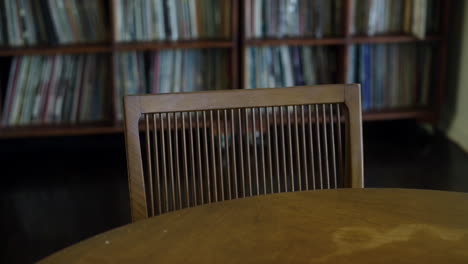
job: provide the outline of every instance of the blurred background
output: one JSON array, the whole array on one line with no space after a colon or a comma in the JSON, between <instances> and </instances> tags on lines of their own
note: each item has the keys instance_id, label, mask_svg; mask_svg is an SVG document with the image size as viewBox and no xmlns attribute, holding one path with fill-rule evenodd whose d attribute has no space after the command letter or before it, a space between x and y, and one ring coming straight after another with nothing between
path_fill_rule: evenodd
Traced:
<instances>
[{"instance_id":1,"label":"blurred background","mask_svg":"<svg viewBox=\"0 0 468 264\"><path fill-rule=\"evenodd\" d=\"M0 204L1 263L30 263L86 238L130 222L130 214L122 117L122 96L126 94L157 93L231 89L244 89L338 83L361 83L363 113L365 187L418 188L467 192L468 186L468 88L468 44L468 4L464 1L436 0L131 0L57 0L51 1L5 0L0 2Z\"/></svg>"}]
</instances>

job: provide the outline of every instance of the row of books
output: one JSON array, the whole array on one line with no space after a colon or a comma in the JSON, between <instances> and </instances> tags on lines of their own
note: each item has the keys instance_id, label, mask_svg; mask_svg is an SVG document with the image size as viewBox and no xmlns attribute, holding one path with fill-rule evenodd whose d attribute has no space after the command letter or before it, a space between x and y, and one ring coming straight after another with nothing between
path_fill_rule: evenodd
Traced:
<instances>
[{"instance_id":1,"label":"row of books","mask_svg":"<svg viewBox=\"0 0 468 264\"><path fill-rule=\"evenodd\" d=\"M433 84L434 62L434 50L432 46L428 44L419 45L415 44L362 44L349 47L348 68L347 82L361 84L363 110L374 109L400 108L414 106L425 106L430 103L429 98Z\"/></svg>"},{"instance_id":2,"label":"row of books","mask_svg":"<svg viewBox=\"0 0 468 264\"><path fill-rule=\"evenodd\" d=\"M177 92L184 92L219 89L229 89L229 74L228 55L225 50L219 49L188 49L186 50L162 50L151 52L122 52L117 54L114 59L115 69L116 98L117 106L116 108L118 121L122 119L122 95L129 94L160 93Z\"/></svg>"},{"instance_id":3,"label":"row of books","mask_svg":"<svg viewBox=\"0 0 468 264\"><path fill-rule=\"evenodd\" d=\"M21 56L13 58L8 81L2 116L2 126L14 126L48 124L58 124L92 122L105 119L107 111L105 107L109 105L107 101L109 97L106 87L108 79L108 59L100 55L59 55L55 56Z\"/></svg>"},{"instance_id":4,"label":"row of books","mask_svg":"<svg viewBox=\"0 0 468 264\"><path fill-rule=\"evenodd\" d=\"M116 40L124 42L135 41L169 40L173 41L206 38L229 38L230 34L230 26L231 0L115 0L116 18Z\"/></svg>"},{"instance_id":5,"label":"row of books","mask_svg":"<svg viewBox=\"0 0 468 264\"><path fill-rule=\"evenodd\" d=\"M0 45L17 46L44 44L67 44L89 42L99 42L107 39L107 29L105 25L105 14L103 5L104 1L56 0L4 0L0 2Z\"/></svg>"},{"instance_id":6,"label":"row of books","mask_svg":"<svg viewBox=\"0 0 468 264\"><path fill-rule=\"evenodd\" d=\"M342 32L342 18L343 0L246 0L245 12L246 22L246 36L249 38L275 38L301 36L312 36L318 38L326 36L337 35Z\"/></svg>"},{"instance_id":7,"label":"row of books","mask_svg":"<svg viewBox=\"0 0 468 264\"><path fill-rule=\"evenodd\" d=\"M352 0L351 9L351 16L353 22L351 26L351 33L361 35L394 34L405 33L414 35L423 39L427 32L437 32L440 21L440 0Z\"/></svg>"},{"instance_id":8,"label":"row of books","mask_svg":"<svg viewBox=\"0 0 468 264\"><path fill-rule=\"evenodd\" d=\"M260 47L251 47L247 49L245 56L246 61L245 80L244 88L266 88L292 86L322 84L334 83L336 81L337 67L337 58L336 49L332 47L320 46L262 46Z\"/></svg>"}]
</instances>

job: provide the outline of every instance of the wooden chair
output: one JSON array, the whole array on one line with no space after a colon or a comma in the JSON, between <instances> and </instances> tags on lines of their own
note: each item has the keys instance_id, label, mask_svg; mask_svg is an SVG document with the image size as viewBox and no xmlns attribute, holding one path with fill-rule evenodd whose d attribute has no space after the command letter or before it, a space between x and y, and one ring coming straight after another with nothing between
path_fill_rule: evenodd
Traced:
<instances>
[{"instance_id":1,"label":"wooden chair","mask_svg":"<svg viewBox=\"0 0 468 264\"><path fill-rule=\"evenodd\" d=\"M256 195L290 191L344 187L363 188L363 165L360 92L359 84L346 85L324 85L265 89L233 90L147 95L131 95L124 98L124 116L132 221L171 211L202 204Z\"/></svg>"}]
</instances>

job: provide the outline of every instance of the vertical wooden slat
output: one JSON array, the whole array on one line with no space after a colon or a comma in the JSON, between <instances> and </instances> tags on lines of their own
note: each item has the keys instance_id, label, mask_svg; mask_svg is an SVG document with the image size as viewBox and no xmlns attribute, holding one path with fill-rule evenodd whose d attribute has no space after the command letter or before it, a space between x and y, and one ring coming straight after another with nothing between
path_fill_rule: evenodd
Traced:
<instances>
[{"instance_id":1,"label":"vertical wooden slat","mask_svg":"<svg viewBox=\"0 0 468 264\"><path fill-rule=\"evenodd\" d=\"M246 159L247 157L246 164L247 174L248 180L249 196L252 196L252 184L251 165L250 154L249 133L249 129L248 112L248 108L244 109L245 125L245 143Z\"/></svg>"},{"instance_id":2,"label":"vertical wooden slat","mask_svg":"<svg viewBox=\"0 0 468 264\"><path fill-rule=\"evenodd\" d=\"M141 144L139 132L139 123L142 113L138 110L140 109L139 100L134 97L129 98L125 96L124 101L124 118L125 120L124 125L126 149L128 174L128 181L131 215L132 221L136 221L148 218L148 207L146 199L147 195L145 189L144 174Z\"/></svg>"},{"instance_id":3,"label":"vertical wooden slat","mask_svg":"<svg viewBox=\"0 0 468 264\"><path fill-rule=\"evenodd\" d=\"M351 84L345 86L345 101L347 122L345 123L346 127L345 131L347 134L346 140L350 143L346 144L347 149L346 152L347 175L346 179L351 181L349 186L353 188L364 188L363 154L362 137L362 115L361 102L360 85L356 84Z\"/></svg>"},{"instance_id":4,"label":"vertical wooden slat","mask_svg":"<svg viewBox=\"0 0 468 264\"><path fill-rule=\"evenodd\" d=\"M235 198L238 198L238 179L237 170L236 153L235 134L235 114L234 109L231 109L231 130L232 150L232 167L234 187L234 192Z\"/></svg>"},{"instance_id":5,"label":"vertical wooden slat","mask_svg":"<svg viewBox=\"0 0 468 264\"><path fill-rule=\"evenodd\" d=\"M311 163L310 161L311 167L311 173L312 179L311 179L313 191L314 190L316 189L316 183L315 164L314 150L313 135L313 128L312 123L313 125L312 112L312 105L308 105L308 109L309 129L309 141L310 157Z\"/></svg>"},{"instance_id":6,"label":"vertical wooden slat","mask_svg":"<svg viewBox=\"0 0 468 264\"><path fill-rule=\"evenodd\" d=\"M302 154L304 170L303 169L304 174L304 178L305 182L304 183L306 190L309 190L308 174L307 155L306 129L305 108L304 104L301 107L301 111L302 131ZM308 121L311 122L311 120Z\"/></svg>"},{"instance_id":7,"label":"vertical wooden slat","mask_svg":"<svg viewBox=\"0 0 468 264\"><path fill-rule=\"evenodd\" d=\"M352 180L351 182L349 178L351 171L351 163L349 155L351 150L350 149L351 131L349 130L348 123L350 117L349 116L349 110L347 106L343 109L343 114L344 118L346 121L344 124L344 144L345 148L344 149L345 154L344 169L345 173L344 182L346 188L348 188L352 187Z\"/></svg>"},{"instance_id":8,"label":"vertical wooden slat","mask_svg":"<svg viewBox=\"0 0 468 264\"><path fill-rule=\"evenodd\" d=\"M295 137L296 147L295 151L296 153L296 157L297 171L296 171L298 183L298 190L301 191L302 191L302 183L301 160L300 156L299 137L299 128L298 121L297 106L294 106L294 113L295 133Z\"/></svg>"},{"instance_id":9,"label":"vertical wooden slat","mask_svg":"<svg viewBox=\"0 0 468 264\"><path fill-rule=\"evenodd\" d=\"M163 171L162 176L162 180L164 195L163 194L164 206L165 206L163 211L167 212L169 208L168 190L167 181L167 171L166 156L166 152L164 130L164 118L163 114L159 114L160 123L161 137L161 146L162 154L161 152L162 162L162 167Z\"/></svg>"},{"instance_id":10,"label":"vertical wooden slat","mask_svg":"<svg viewBox=\"0 0 468 264\"><path fill-rule=\"evenodd\" d=\"M199 190L198 190L200 197L200 203L204 205L204 201L203 182L202 161L201 156L202 158L201 150L201 146L200 127L200 116L198 110L196 113L196 123L197 135L197 139L198 163L198 172Z\"/></svg>"},{"instance_id":11,"label":"vertical wooden slat","mask_svg":"<svg viewBox=\"0 0 468 264\"><path fill-rule=\"evenodd\" d=\"M344 173L343 156L342 156L344 152L342 146L342 138L341 125L342 127L341 120L341 113L340 104L337 104L337 130L338 134L337 138L338 150L338 166L340 178L340 181L341 187L345 187L344 182Z\"/></svg>"},{"instance_id":12,"label":"vertical wooden slat","mask_svg":"<svg viewBox=\"0 0 468 264\"><path fill-rule=\"evenodd\" d=\"M280 112L279 110L280 116L281 136L282 147L283 169L284 187L284 191L287 192L288 191L287 172L286 153L285 148L286 148L284 128L284 114L283 107L280 106Z\"/></svg>"},{"instance_id":13,"label":"vertical wooden slat","mask_svg":"<svg viewBox=\"0 0 468 264\"><path fill-rule=\"evenodd\" d=\"M261 155L260 154L262 170L263 186L263 193L266 194L267 192L266 176L265 167L265 159L264 148L263 129L263 117L262 108L260 108L258 109L259 119L260 141L260 145ZM263 108L264 109L266 114L267 114L266 108Z\"/></svg>"},{"instance_id":14,"label":"vertical wooden slat","mask_svg":"<svg viewBox=\"0 0 468 264\"><path fill-rule=\"evenodd\" d=\"M218 201L217 173L216 166L215 148L214 144L215 144L214 134L213 109L209 111L210 118L210 122L211 142L211 156L210 158L212 166L212 185L213 201L216 202Z\"/></svg>"},{"instance_id":15,"label":"vertical wooden slat","mask_svg":"<svg viewBox=\"0 0 468 264\"><path fill-rule=\"evenodd\" d=\"M318 177L319 181L319 185L320 189L323 189L323 183L322 164L321 150L320 137L320 125L319 112L319 108L317 104L315 104L315 114L316 134L316 140L317 158L318 170L319 174Z\"/></svg>"},{"instance_id":16,"label":"vertical wooden slat","mask_svg":"<svg viewBox=\"0 0 468 264\"><path fill-rule=\"evenodd\" d=\"M211 203L211 193L210 186L211 188L210 179L210 175L209 156L208 142L207 131L206 112L207 111L202 111L203 117L203 124L204 142L205 162L205 169L206 187L206 195L207 199L206 199L208 203Z\"/></svg>"},{"instance_id":17,"label":"vertical wooden slat","mask_svg":"<svg viewBox=\"0 0 468 264\"><path fill-rule=\"evenodd\" d=\"M327 122L328 122L326 118L326 105L324 104L322 104L322 115L323 121L322 119L323 138L324 140L323 141L324 159L325 163L324 165L326 174L327 184L327 188L330 188L330 183L329 164L328 147L327 128Z\"/></svg>"},{"instance_id":18,"label":"vertical wooden slat","mask_svg":"<svg viewBox=\"0 0 468 264\"><path fill-rule=\"evenodd\" d=\"M155 182L156 197L157 211L158 214L161 214L161 197L160 190L161 192L160 185L160 180L159 159L159 153L160 149L158 148L157 129L157 121L156 114L152 114L153 124L153 140L154 158L154 162L155 168L154 172L155 178L154 182Z\"/></svg>"},{"instance_id":19,"label":"vertical wooden slat","mask_svg":"<svg viewBox=\"0 0 468 264\"><path fill-rule=\"evenodd\" d=\"M193 125L192 112L188 112L189 122L189 127L190 147L191 157L190 161L191 169L192 192L193 205L197 205L198 203L197 198L196 177L196 172L195 165L196 167L195 157L194 144Z\"/></svg>"},{"instance_id":20,"label":"vertical wooden slat","mask_svg":"<svg viewBox=\"0 0 468 264\"><path fill-rule=\"evenodd\" d=\"M267 137L268 157L268 164L269 168L268 173L269 171L270 185L270 193L273 193L274 191L273 173L272 158L271 138L270 123L270 112L268 107L265 108L266 120Z\"/></svg>"},{"instance_id":21,"label":"vertical wooden slat","mask_svg":"<svg viewBox=\"0 0 468 264\"><path fill-rule=\"evenodd\" d=\"M337 188L337 176L335 148L335 137L334 124L335 120L334 119L333 104L331 104L329 105L330 117L330 131L331 149L332 164L331 165L332 169L332 173L334 184L334 188Z\"/></svg>"},{"instance_id":22,"label":"vertical wooden slat","mask_svg":"<svg viewBox=\"0 0 468 264\"><path fill-rule=\"evenodd\" d=\"M181 181L180 168L179 155L178 124L178 113L173 113L174 123L174 128L175 146L174 144L175 152L175 171L177 191L177 201L178 209L182 209L182 200Z\"/></svg>"},{"instance_id":23,"label":"vertical wooden slat","mask_svg":"<svg viewBox=\"0 0 468 264\"><path fill-rule=\"evenodd\" d=\"M151 152L150 131L149 117L149 113L144 115L145 121L145 133L146 143L145 141L146 149L147 168L148 176L148 180L150 199L150 216L154 216L155 215L154 211L154 202L153 185L152 160L151 162L152 157Z\"/></svg>"},{"instance_id":24,"label":"vertical wooden slat","mask_svg":"<svg viewBox=\"0 0 468 264\"><path fill-rule=\"evenodd\" d=\"M342 121L340 104L322 104L320 105L308 105L308 128L305 105L287 106L271 107L274 127L272 136L270 129L270 114L269 107L238 109L238 118L234 109L201 111L202 118L199 111L195 111L198 149L198 155L195 155L192 112L188 112L190 133L187 137L185 112L175 113L144 114L146 147L149 193L149 214L153 216L161 213L183 208L184 204L190 205L190 187L187 140L190 140L193 201L194 206L198 202L197 191L200 192L201 203L230 199L242 192L242 197L269 193L274 193L274 178L276 173L278 190L292 191L315 188L317 180L315 176L318 168L318 188L337 188L341 186L340 180L344 173L343 164ZM236 152L235 125L236 117L238 121L239 141L239 152ZM195 158L198 160L198 191L196 187L197 174ZM241 169L241 179L237 178L237 167ZM281 183L280 175L283 171L284 188ZM229 140L229 121L231 124L231 140ZM281 153L278 145L281 141L283 145ZM241 166L237 166L236 158L240 159ZM231 185L234 181L235 196L232 193L233 189ZM237 189L239 179L242 190ZM156 127L159 115L160 128ZM159 163L163 172L159 175ZM257 147L257 133L260 140ZM277 113L281 116L278 123ZM229 110L231 114L231 120L229 120ZM314 120L311 112L315 112ZM266 113L266 121L262 115ZM315 121L315 137L313 125ZM209 111L209 121L206 115ZM264 131L265 121L267 131ZM153 124L151 129L151 115ZM181 135L178 134L181 126ZM314 147L314 136L316 143Z\"/></svg>"},{"instance_id":25,"label":"vertical wooden slat","mask_svg":"<svg viewBox=\"0 0 468 264\"><path fill-rule=\"evenodd\" d=\"M187 141L186 134L186 122L185 117L186 113L182 111L181 115L182 129L182 144L183 154L182 152L183 158L183 167L184 179L185 199L186 207L190 207L189 186L188 171L187 152L187 148L186 139Z\"/></svg>"},{"instance_id":26,"label":"vertical wooden slat","mask_svg":"<svg viewBox=\"0 0 468 264\"><path fill-rule=\"evenodd\" d=\"M224 180L222 151L222 139L221 124L221 120L220 116L221 114L220 110L216 110L217 122L217 128L218 146L218 150L219 178L219 182L221 194L221 201L225 200L224 188Z\"/></svg>"},{"instance_id":27,"label":"vertical wooden slat","mask_svg":"<svg viewBox=\"0 0 468 264\"><path fill-rule=\"evenodd\" d=\"M244 164L243 157L244 159L243 150L243 139L242 132L243 134L242 127L242 120L241 109L238 109L238 114L239 134L239 145L238 143L239 149L239 153L240 169L241 175L240 179L240 183L242 190L242 197L245 197L245 181Z\"/></svg>"},{"instance_id":28,"label":"vertical wooden slat","mask_svg":"<svg viewBox=\"0 0 468 264\"><path fill-rule=\"evenodd\" d=\"M274 135L274 141L273 139L275 146L275 159L276 169L277 187L277 192L279 193L281 192L280 175L280 161L279 157L278 136L278 129L277 114L276 107L272 107L273 120L274 130L273 129Z\"/></svg>"},{"instance_id":29,"label":"vertical wooden slat","mask_svg":"<svg viewBox=\"0 0 468 264\"><path fill-rule=\"evenodd\" d=\"M168 145L169 169L170 181L171 189L171 200L172 210L175 210L176 201L175 200L175 196L174 175L173 154L172 145L171 124L171 116L168 112L167 115L167 141Z\"/></svg>"},{"instance_id":30,"label":"vertical wooden slat","mask_svg":"<svg viewBox=\"0 0 468 264\"><path fill-rule=\"evenodd\" d=\"M227 186L227 195L229 200L232 199L231 177L231 171L230 162L231 162L229 150L229 146L228 127L228 112L225 108L224 113L224 133L226 160L226 168L227 180L226 178ZM231 133L231 137L233 141L234 139L234 129L232 128ZM232 114L232 110L231 108L231 112ZM235 162L232 163L235 164ZM233 146L234 148L234 143Z\"/></svg>"},{"instance_id":31,"label":"vertical wooden slat","mask_svg":"<svg viewBox=\"0 0 468 264\"><path fill-rule=\"evenodd\" d=\"M291 130L292 123L291 122L291 112L289 107L287 107L287 121L288 135L289 157L289 161L290 167L289 165L290 170L291 184L291 188L294 193L295 190L295 184L293 166L293 155L292 138L293 136Z\"/></svg>"},{"instance_id":32,"label":"vertical wooden slat","mask_svg":"<svg viewBox=\"0 0 468 264\"><path fill-rule=\"evenodd\" d=\"M256 108L251 108L252 124L252 130L251 134L253 138L253 145L254 159L253 157L254 163L255 180L256 186L256 195L259 195L259 189L260 191L259 184L258 164L257 147L257 143L256 136L257 132L256 127L256 121L255 114Z\"/></svg>"}]
</instances>

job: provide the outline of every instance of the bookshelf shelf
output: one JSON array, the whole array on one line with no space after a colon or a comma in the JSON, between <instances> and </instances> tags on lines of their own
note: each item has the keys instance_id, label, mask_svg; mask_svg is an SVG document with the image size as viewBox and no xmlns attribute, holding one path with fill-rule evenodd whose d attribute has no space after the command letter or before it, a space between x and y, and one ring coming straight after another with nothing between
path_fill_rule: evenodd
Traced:
<instances>
[{"instance_id":1,"label":"bookshelf shelf","mask_svg":"<svg viewBox=\"0 0 468 264\"><path fill-rule=\"evenodd\" d=\"M54 46L34 46L30 47L8 48L0 48L0 57L5 57L23 55L45 55L56 54L87 53L112 52L112 46L107 43L105 44L78 44L74 45Z\"/></svg>"},{"instance_id":2,"label":"bookshelf shelf","mask_svg":"<svg viewBox=\"0 0 468 264\"><path fill-rule=\"evenodd\" d=\"M413 36L409 35L384 35L382 36L357 36L347 37L325 38L319 39L311 37L309 38L306 37L302 38L289 38L267 39L249 39L245 41L245 45L250 46L289 45L343 45L347 44L368 43L395 43L414 42L437 41L442 40L442 36L438 35L432 35L428 36L423 39L419 39Z\"/></svg>"},{"instance_id":3,"label":"bookshelf shelf","mask_svg":"<svg viewBox=\"0 0 468 264\"><path fill-rule=\"evenodd\" d=\"M34 127L30 126L26 127L22 127L0 128L0 138L6 139L7 138L17 138L38 137L61 136L85 135L100 134L106 134L119 133L123 132L123 128L119 126L105 125L97 125L93 126L89 125L65 125L61 126L42 126Z\"/></svg>"},{"instance_id":4,"label":"bookshelf shelf","mask_svg":"<svg viewBox=\"0 0 468 264\"><path fill-rule=\"evenodd\" d=\"M168 49L178 49L201 48L231 48L235 45L232 41L228 40L195 40L193 41L179 41L173 42L169 41L159 42L148 42L126 43L116 43L114 47L115 51L132 50L145 50Z\"/></svg>"},{"instance_id":5,"label":"bookshelf shelf","mask_svg":"<svg viewBox=\"0 0 468 264\"><path fill-rule=\"evenodd\" d=\"M167 41L163 42L147 42L129 43L101 44L82 44L58 46L39 46L29 47L7 48L0 48L0 57L6 57L22 55L38 55L61 54L84 53L96 53L105 52L109 53L114 51L129 50L145 50L168 49L208 48L232 48L235 44L229 40L204 40L202 41L183 41L171 42Z\"/></svg>"},{"instance_id":6,"label":"bookshelf shelf","mask_svg":"<svg viewBox=\"0 0 468 264\"><path fill-rule=\"evenodd\" d=\"M388 120L405 119L413 119L430 120L434 118L434 112L429 109L424 109L407 108L403 109L393 109L387 110L371 111L367 111L363 112L363 120L368 121Z\"/></svg>"},{"instance_id":7,"label":"bookshelf shelf","mask_svg":"<svg viewBox=\"0 0 468 264\"><path fill-rule=\"evenodd\" d=\"M129 50L145 50L168 49L208 48L232 48L235 44L229 40L192 40L188 41L175 41L153 42L117 43L113 45L109 44L82 44L58 46L40 46L12 48L0 48L0 56L5 57L23 55L42 55L55 54L78 53L92 53L107 52ZM359 43L389 43L410 42L433 41L438 41L442 40L442 36L438 35L431 35L423 39L419 39L413 36L405 35L390 35L388 36L356 36L347 38L343 37L318 39L316 38L290 38L268 39L250 39L245 41L245 45L254 46L279 45L339 45Z\"/></svg>"},{"instance_id":8,"label":"bookshelf shelf","mask_svg":"<svg viewBox=\"0 0 468 264\"><path fill-rule=\"evenodd\" d=\"M414 42L435 41L439 41L443 39L444 38L440 35L429 35L422 39L416 38L415 36L407 35L384 35L380 36L356 36L350 37L346 39L346 43L352 44L357 43L395 43Z\"/></svg>"},{"instance_id":9,"label":"bookshelf shelf","mask_svg":"<svg viewBox=\"0 0 468 264\"><path fill-rule=\"evenodd\" d=\"M252 46L257 46L278 45L338 45L347 43L347 39L342 37L340 38L325 38L319 39L311 37L309 38L303 37L305 38L289 38L267 39L249 39L245 41L245 45Z\"/></svg>"}]
</instances>

